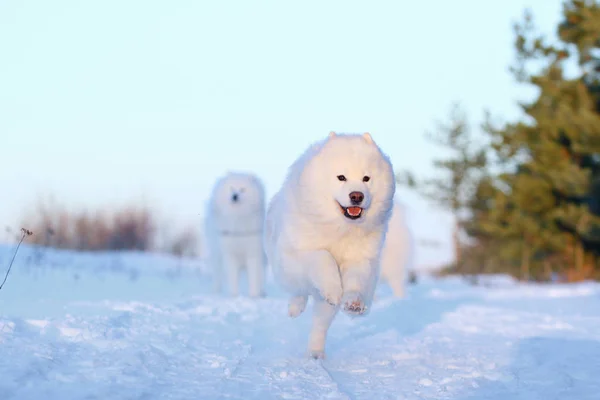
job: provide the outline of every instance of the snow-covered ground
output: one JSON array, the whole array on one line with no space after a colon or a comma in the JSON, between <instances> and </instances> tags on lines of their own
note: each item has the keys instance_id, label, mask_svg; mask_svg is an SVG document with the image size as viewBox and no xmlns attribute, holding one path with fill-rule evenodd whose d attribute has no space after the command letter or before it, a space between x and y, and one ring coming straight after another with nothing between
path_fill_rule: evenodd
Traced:
<instances>
[{"instance_id":1,"label":"snow-covered ground","mask_svg":"<svg viewBox=\"0 0 600 400\"><path fill-rule=\"evenodd\" d=\"M448 399L598 400L600 396L600 285L590 283L571 285L519 285L504 277L487 278L481 287L472 287L456 278L438 280L426 279L409 288L407 298L395 301L387 288L380 288L371 315L355 320L340 314L330 330L326 361L308 360L304 353L310 321L310 310L294 321L287 317L286 297L271 283L266 299L226 298L209 295L210 277L198 262L141 254L79 254L35 249L23 246L0 296L0 400L143 399ZM0 266L4 272L14 247L0 245Z\"/></svg>"}]
</instances>

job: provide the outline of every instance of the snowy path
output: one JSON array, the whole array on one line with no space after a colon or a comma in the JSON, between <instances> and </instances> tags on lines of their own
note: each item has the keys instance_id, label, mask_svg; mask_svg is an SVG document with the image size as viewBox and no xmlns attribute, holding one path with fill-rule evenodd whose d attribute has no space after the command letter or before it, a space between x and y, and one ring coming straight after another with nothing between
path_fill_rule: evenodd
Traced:
<instances>
[{"instance_id":1,"label":"snowy path","mask_svg":"<svg viewBox=\"0 0 600 400\"><path fill-rule=\"evenodd\" d=\"M274 289L270 298L258 300L222 298L203 294L210 284L206 277L185 266L173 274L177 261L127 256L119 268L104 268L114 264L105 257L82 259L74 255L67 260L58 255L37 267L15 264L15 271L0 296L0 400L137 399L521 399L534 400L599 399L600 385L600 286L591 283L565 286L521 286L495 279L496 287L471 287L454 279L424 282L411 288L405 300L394 300L383 287L370 317L359 319L338 316L330 332L327 361L306 360L304 353L310 320L310 310L294 321L286 316L286 299ZM98 266L92 270L79 264Z\"/></svg>"}]
</instances>

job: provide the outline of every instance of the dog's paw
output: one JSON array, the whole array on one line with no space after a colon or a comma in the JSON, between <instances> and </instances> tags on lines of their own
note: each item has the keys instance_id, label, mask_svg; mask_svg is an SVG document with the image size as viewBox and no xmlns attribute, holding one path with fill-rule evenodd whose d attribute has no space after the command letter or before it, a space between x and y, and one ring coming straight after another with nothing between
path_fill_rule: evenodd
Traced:
<instances>
[{"instance_id":1,"label":"dog's paw","mask_svg":"<svg viewBox=\"0 0 600 400\"><path fill-rule=\"evenodd\" d=\"M295 318L299 316L305 309L307 304L308 298L307 296L296 296L291 298L290 298L288 306L288 314L291 318Z\"/></svg>"},{"instance_id":2,"label":"dog's paw","mask_svg":"<svg viewBox=\"0 0 600 400\"><path fill-rule=\"evenodd\" d=\"M367 308L361 295L357 292L348 292L343 295L342 299L343 307L343 311L349 315L354 316L358 316L363 314L366 312Z\"/></svg>"}]
</instances>

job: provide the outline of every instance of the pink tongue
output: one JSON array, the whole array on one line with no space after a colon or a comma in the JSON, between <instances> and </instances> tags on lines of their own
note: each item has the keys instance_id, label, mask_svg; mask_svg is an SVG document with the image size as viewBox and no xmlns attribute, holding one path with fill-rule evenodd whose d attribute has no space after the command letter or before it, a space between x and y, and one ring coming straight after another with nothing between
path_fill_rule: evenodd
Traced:
<instances>
[{"instance_id":1,"label":"pink tongue","mask_svg":"<svg viewBox=\"0 0 600 400\"><path fill-rule=\"evenodd\" d=\"M348 214L352 216L357 216L361 214L362 209L359 207L348 207L347 210Z\"/></svg>"}]
</instances>

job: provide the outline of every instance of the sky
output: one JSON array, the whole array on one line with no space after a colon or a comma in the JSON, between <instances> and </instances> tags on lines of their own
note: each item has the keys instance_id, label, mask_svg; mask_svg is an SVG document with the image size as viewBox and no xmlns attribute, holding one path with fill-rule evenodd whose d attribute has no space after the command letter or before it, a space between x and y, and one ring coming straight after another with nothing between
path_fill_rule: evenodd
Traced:
<instances>
[{"instance_id":1,"label":"sky","mask_svg":"<svg viewBox=\"0 0 600 400\"><path fill-rule=\"evenodd\" d=\"M327 136L328 132L370 132L382 150L390 156L396 170L410 169L419 177L433 176L432 159L444 153L426 140L424 133L447 116L452 102L461 102L476 130L486 108L505 121L520 115L516 103L529 93L515 83L507 68L513 59L513 24L529 6L541 31L552 35L561 12L560 0L509 0L502 2L470 0L424 2L384 1L191 1L154 1L2 0L0 10L0 225L18 228L24 212L48 195L72 209L93 209L143 202L159 212L162 222L170 227L201 226L205 204L215 179L230 169L254 172L264 181L268 197L277 192L291 163L310 144ZM439 248L417 247L417 264L430 267L451 260L451 216L410 191L400 188L396 196L406 207L410 226L417 240L438 240Z\"/></svg>"}]
</instances>

